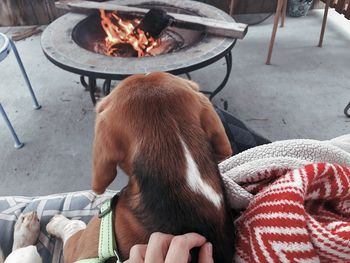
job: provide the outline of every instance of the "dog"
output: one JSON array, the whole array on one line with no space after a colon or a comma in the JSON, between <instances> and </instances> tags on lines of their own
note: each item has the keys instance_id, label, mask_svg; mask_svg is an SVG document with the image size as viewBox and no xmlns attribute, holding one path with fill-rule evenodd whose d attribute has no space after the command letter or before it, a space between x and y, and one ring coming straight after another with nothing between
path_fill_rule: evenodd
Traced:
<instances>
[{"instance_id":1,"label":"dog","mask_svg":"<svg viewBox=\"0 0 350 263\"><path fill-rule=\"evenodd\" d=\"M36 211L34 211L29 213L20 215L15 225L14 230L14 239L13 244L12 251L5 261L2 251L0 249L0 263L20 263L24 262L29 263L42 263L41 258L35 246L39 236L40 230L40 223Z\"/></svg>"},{"instance_id":2,"label":"dog","mask_svg":"<svg viewBox=\"0 0 350 263\"><path fill-rule=\"evenodd\" d=\"M225 263L232 262L234 251L234 227L231 213L226 200L224 186L218 170L217 163L231 156L232 151L223 126L207 97L200 93L198 85L191 81L166 73L157 72L146 75L134 75L124 80L107 96L100 101L96 108L95 136L93 146L93 165L92 188L95 193L102 194L116 177L116 167L119 166L129 177L129 182L121 192L114 210L114 229L119 255L123 261L129 258L129 250L136 244L146 244L152 232L162 232L177 235L189 232L196 232L206 237L213 245L213 255L215 262ZM86 226L82 222L69 220L60 214L54 217L47 226L47 230L50 234L63 239L65 263L71 263L81 259L94 258L98 255L99 229L101 220L96 216Z\"/></svg>"}]
</instances>

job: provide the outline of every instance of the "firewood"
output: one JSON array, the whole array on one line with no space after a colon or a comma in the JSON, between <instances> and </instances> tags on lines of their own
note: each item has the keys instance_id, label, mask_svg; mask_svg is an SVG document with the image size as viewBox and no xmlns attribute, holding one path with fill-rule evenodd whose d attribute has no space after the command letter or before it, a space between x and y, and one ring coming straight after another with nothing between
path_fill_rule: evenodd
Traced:
<instances>
[{"instance_id":1,"label":"firewood","mask_svg":"<svg viewBox=\"0 0 350 263\"><path fill-rule=\"evenodd\" d=\"M30 37L34 35L42 32L42 30L36 26L36 27L28 29L28 30L20 32L16 32L16 33L12 35L12 40L15 41L23 40L24 39Z\"/></svg>"},{"instance_id":2,"label":"firewood","mask_svg":"<svg viewBox=\"0 0 350 263\"><path fill-rule=\"evenodd\" d=\"M197 30L203 30L208 33L218 36L230 37L234 38L243 39L246 34L248 29L248 25L240 23L233 22L229 22L220 20L197 16L173 13L166 13L173 18L172 26ZM67 9L72 12L77 12L88 13L94 10L103 9L107 11L115 11L120 14L132 15L136 17L141 18L150 10L146 8L141 8L130 6L126 6L118 5L117 1L99 2L93 2L81 0L71 1L62 1L62 0L58 2L57 7Z\"/></svg>"},{"instance_id":3,"label":"firewood","mask_svg":"<svg viewBox=\"0 0 350 263\"><path fill-rule=\"evenodd\" d=\"M172 22L172 17L167 14L164 10L157 8L153 8L147 13L146 13L140 22L137 26L134 31L138 33L138 29L140 29L144 32L146 32L151 36L156 39L160 36L163 30L169 26Z\"/></svg>"}]
</instances>

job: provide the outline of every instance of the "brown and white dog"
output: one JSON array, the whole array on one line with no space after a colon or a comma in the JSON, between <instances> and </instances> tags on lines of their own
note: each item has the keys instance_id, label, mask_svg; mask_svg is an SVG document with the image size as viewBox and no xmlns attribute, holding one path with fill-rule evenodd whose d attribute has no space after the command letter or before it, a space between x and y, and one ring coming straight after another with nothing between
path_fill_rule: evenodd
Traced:
<instances>
[{"instance_id":1,"label":"brown and white dog","mask_svg":"<svg viewBox=\"0 0 350 263\"><path fill-rule=\"evenodd\" d=\"M117 165L123 169L129 177L128 185L122 190L114 212L116 241L122 261L128 259L131 247L136 244L146 244L152 232L162 232L176 235L191 232L196 232L206 237L213 245L214 260L219 263L232 262L234 250L234 226L226 200L223 184L216 163L232 155L231 148L222 124L208 99L198 91L199 87L193 82L165 73L152 73L147 75L135 75L123 81L106 97L98 104L93 151L93 169L92 190L101 195L115 178ZM99 217L94 217L87 226L67 219L62 216L57 216L47 226L48 232L64 239L64 255L66 263L71 263L77 260L97 257L100 221Z\"/></svg>"}]
</instances>

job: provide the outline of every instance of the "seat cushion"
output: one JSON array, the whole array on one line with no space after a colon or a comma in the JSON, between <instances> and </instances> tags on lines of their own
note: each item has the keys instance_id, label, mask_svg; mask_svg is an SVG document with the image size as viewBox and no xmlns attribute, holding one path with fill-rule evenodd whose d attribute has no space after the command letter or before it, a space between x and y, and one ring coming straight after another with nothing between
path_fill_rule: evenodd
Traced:
<instances>
[{"instance_id":1,"label":"seat cushion","mask_svg":"<svg viewBox=\"0 0 350 263\"><path fill-rule=\"evenodd\" d=\"M105 194L98 196L91 191L82 191L80 192L75 192L36 197L22 197L20 196L0 197L0 246L6 258L11 251L13 242L13 236L14 226L18 217L22 213L24 214L36 210L40 220L40 233L38 243L36 244L38 251L42 258L44 263L63 263L62 244L60 240L48 236L46 229L46 225L55 214L62 214L71 219L78 219L88 223L93 216L98 214L99 210L99 205L108 199L114 196L117 192L107 190Z\"/></svg>"}]
</instances>

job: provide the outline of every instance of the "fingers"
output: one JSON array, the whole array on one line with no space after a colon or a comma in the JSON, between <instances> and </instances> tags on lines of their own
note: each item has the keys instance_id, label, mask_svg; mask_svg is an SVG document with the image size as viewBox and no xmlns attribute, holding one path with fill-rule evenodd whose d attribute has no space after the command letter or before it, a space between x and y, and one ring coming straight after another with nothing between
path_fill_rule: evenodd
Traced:
<instances>
[{"instance_id":1,"label":"fingers","mask_svg":"<svg viewBox=\"0 0 350 263\"><path fill-rule=\"evenodd\" d=\"M123 263L142 263L144 262L147 246L148 245L135 245L131 248L130 252L130 256L128 260Z\"/></svg>"},{"instance_id":2,"label":"fingers","mask_svg":"<svg viewBox=\"0 0 350 263\"><path fill-rule=\"evenodd\" d=\"M171 243L174 236L173 235L156 232L152 234L149 240L145 258L145 263L163 263L165 258L167 254L168 249Z\"/></svg>"},{"instance_id":3,"label":"fingers","mask_svg":"<svg viewBox=\"0 0 350 263\"><path fill-rule=\"evenodd\" d=\"M124 263L188 263L190 256L190 250L195 247L200 247L199 258L198 263L214 263L212 256L212 245L202 236L196 233L188 233L183 235L175 236L158 232L151 235L148 245L134 245L130 251L130 258Z\"/></svg>"},{"instance_id":4,"label":"fingers","mask_svg":"<svg viewBox=\"0 0 350 263\"><path fill-rule=\"evenodd\" d=\"M214 261L212 255L212 244L208 242L201 247L199 254L199 258L198 263L214 263Z\"/></svg>"},{"instance_id":5,"label":"fingers","mask_svg":"<svg viewBox=\"0 0 350 263\"><path fill-rule=\"evenodd\" d=\"M168 252L165 259L165 263L169 263L188 262L190 250L195 247L199 247L205 244L206 240L205 237L202 236L196 233L190 233L174 237L171 242Z\"/></svg>"}]
</instances>

